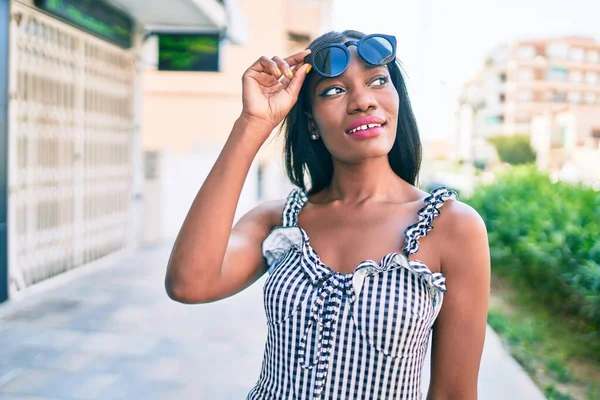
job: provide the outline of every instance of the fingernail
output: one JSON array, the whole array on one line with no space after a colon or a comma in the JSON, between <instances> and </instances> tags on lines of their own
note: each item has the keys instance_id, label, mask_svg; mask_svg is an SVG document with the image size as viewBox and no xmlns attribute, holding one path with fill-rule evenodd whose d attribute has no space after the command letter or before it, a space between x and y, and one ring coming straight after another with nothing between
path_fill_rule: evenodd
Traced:
<instances>
[{"instance_id":1,"label":"fingernail","mask_svg":"<svg viewBox=\"0 0 600 400\"><path fill-rule=\"evenodd\" d=\"M276 68L276 72L278 76L281 76L282 74L279 68Z\"/></svg>"},{"instance_id":2,"label":"fingernail","mask_svg":"<svg viewBox=\"0 0 600 400\"><path fill-rule=\"evenodd\" d=\"M291 69L288 69L288 75L291 79L292 77L293 79L294 75Z\"/></svg>"},{"instance_id":3,"label":"fingernail","mask_svg":"<svg viewBox=\"0 0 600 400\"><path fill-rule=\"evenodd\" d=\"M306 70L306 74L308 74L312 68L312 65L309 65Z\"/></svg>"}]
</instances>

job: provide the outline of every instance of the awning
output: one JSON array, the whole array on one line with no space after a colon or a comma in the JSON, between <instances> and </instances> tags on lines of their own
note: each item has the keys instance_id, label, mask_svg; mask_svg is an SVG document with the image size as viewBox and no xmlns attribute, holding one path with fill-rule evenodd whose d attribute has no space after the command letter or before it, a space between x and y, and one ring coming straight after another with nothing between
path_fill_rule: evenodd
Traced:
<instances>
[{"instance_id":1,"label":"awning","mask_svg":"<svg viewBox=\"0 0 600 400\"><path fill-rule=\"evenodd\" d=\"M142 24L147 32L175 31L206 32L224 31L227 27L227 12L222 0L113 0L111 1L126 11L137 21Z\"/></svg>"}]
</instances>

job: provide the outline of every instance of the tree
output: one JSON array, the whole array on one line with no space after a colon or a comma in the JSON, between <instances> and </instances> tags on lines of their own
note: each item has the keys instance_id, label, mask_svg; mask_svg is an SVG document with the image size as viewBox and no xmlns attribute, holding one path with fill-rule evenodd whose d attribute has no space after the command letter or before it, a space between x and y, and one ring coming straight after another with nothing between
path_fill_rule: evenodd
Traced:
<instances>
[{"instance_id":1,"label":"tree","mask_svg":"<svg viewBox=\"0 0 600 400\"><path fill-rule=\"evenodd\" d=\"M528 135L517 134L509 136L496 136L489 139L490 142L495 148L501 161L513 165L517 165L534 163L536 159L536 154L530 143L530 138Z\"/></svg>"}]
</instances>

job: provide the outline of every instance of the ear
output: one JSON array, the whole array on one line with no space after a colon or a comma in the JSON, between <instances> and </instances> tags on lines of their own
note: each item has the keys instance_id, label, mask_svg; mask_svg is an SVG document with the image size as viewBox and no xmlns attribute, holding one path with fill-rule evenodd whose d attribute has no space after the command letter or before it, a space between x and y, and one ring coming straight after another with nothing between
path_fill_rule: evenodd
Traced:
<instances>
[{"instance_id":1,"label":"ear","mask_svg":"<svg viewBox=\"0 0 600 400\"><path fill-rule=\"evenodd\" d=\"M306 112L305 115L307 117L309 134L313 135L319 135L319 131L316 122L311 112Z\"/></svg>"}]
</instances>

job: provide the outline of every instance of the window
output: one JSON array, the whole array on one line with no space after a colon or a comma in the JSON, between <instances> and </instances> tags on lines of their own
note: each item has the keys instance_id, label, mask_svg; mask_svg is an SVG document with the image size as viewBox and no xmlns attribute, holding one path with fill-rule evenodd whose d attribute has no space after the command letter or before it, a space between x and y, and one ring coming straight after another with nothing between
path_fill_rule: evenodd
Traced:
<instances>
[{"instance_id":1,"label":"window","mask_svg":"<svg viewBox=\"0 0 600 400\"><path fill-rule=\"evenodd\" d=\"M534 71L531 69L527 69L523 68L519 70L517 74L517 79L520 81L529 81L533 80L534 76Z\"/></svg>"},{"instance_id":2,"label":"window","mask_svg":"<svg viewBox=\"0 0 600 400\"><path fill-rule=\"evenodd\" d=\"M596 93L591 92L585 94L585 102L589 104L593 104L596 103L597 97Z\"/></svg>"},{"instance_id":3,"label":"window","mask_svg":"<svg viewBox=\"0 0 600 400\"><path fill-rule=\"evenodd\" d=\"M567 98L569 102L573 103L577 103L581 102L581 93L579 92L569 92Z\"/></svg>"},{"instance_id":4,"label":"window","mask_svg":"<svg viewBox=\"0 0 600 400\"><path fill-rule=\"evenodd\" d=\"M569 74L569 81L572 82L577 83L581 83L582 81L582 75L581 71L571 71Z\"/></svg>"},{"instance_id":5,"label":"window","mask_svg":"<svg viewBox=\"0 0 600 400\"><path fill-rule=\"evenodd\" d=\"M546 52L549 58L554 59L566 59L569 51L569 45L566 43L562 43L558 42L556 43L552 43L548 45Z\"/></svg>"},{"instance_id":6,"label":"window","mask_svg":"<svg viewBox=\"0 0 600 400\"><path fill-rule=\"evenodd\" d=\"M598 82L598 76L596 72L590 71L585 74L585 82L591 85L596 85Z\"/></svg>"},{"instance_id":7,"label":"window","mask_svg":"<svg viewBox=\"0 0 600 400\"><path fill-rule=\"evenodd\" d=\"M486 125L494 125L503 124L504 122L504 116L502 115L498 115L494 116L490 116L486 117L484 121Z\"/></svg>"},{"instance_id":8,"label":"window","mask_svg":"<svg viewBox=\"0 0 600 400\"><path fill-rule=\"evenodd\" d=\"M588 50L586 58L587 61L591 63L598 63L600 60L600 55L598 51L596 50Z\"/></svg>"},{"instance_id":9,"label":"window","mask_svg":"<svg viewBox=\"0 0 600 400\"><path fill-rule=\"evenodd\" d=\"M567 77L567 69L562 67L553 67L548 70L547 76L547 80L550 81L566 81Z\"/></svg>"},{"instance_id":10,"label":"window","mask_svg":"<svg viewBox=\"0 0 600 400\"><path fill-rule=\"evenodd\" d=\"M584 57L584 50L581 48L571 48L570 52L569 53L569 59L571 60L580 62L583 61Z\"/></svg>"},{"instance_id":11,"label":"window","mask_svg":"<svg viewBox=\"0 0 600 400\"><path fill-rule=\"evenodd\" d=\"M518 92L518 100L521 102L530 102L532 99L532 92L529 90L522 90Z\"/></svg>"},{"instance_id":12,"label":"window","mask_svg":"<svg viewBox=\"0 0 600 400\"><path fill-rule=\"evenodd\" d=\"M521 46L517 51L517 57L520 59L533 59L536 55L536 49L532 46Z\"/></svg>"},{"instance_id":13,"label":"window","mask_svg":"<svg viewBox=\"0 0 600 400\"><path fill-rule=\"evenodd\" d=\"M548 94L548 101L555 102L564 102L566 101L566 97L565 93L561 92L551 91Z\"/></svg>"}]
</instances>

